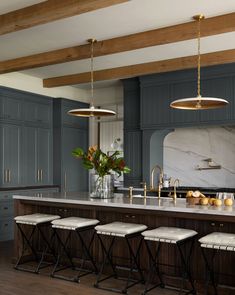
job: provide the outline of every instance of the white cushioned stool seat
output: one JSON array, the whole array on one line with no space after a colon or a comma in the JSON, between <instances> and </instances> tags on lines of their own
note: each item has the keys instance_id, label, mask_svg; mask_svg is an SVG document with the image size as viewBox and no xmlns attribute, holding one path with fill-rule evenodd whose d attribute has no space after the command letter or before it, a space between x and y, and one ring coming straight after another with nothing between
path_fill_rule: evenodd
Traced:
<instances>
[{"instance_id":1,"label":"white cushioned stool seat","mask_svg":"<svg viewBox=\"0 0 235 295\"><path fill-rule=\"evenodd\" d=\"M235 234L218 232L214 232L205 236L198 240L201 244L201 247L207 248L211 248L230 251L235 251Z\"/></svg>"},{"instance_id":2,"label":"white cushioned stool seat","mask_svg":"<svg viewBox=\"0 0 235 295\"><path fill-rule=\"evenodd\" d=\"M158 227L158 228L151 230L145 231L141 234L143 235L145 240L149 240L162 242L171 243L176 243L183 240L194 236L197 235L197 232L193 230L181 228L173 227Z\"/></svg>"},{"instance_id":3,"label":"white cushioned stool seat","mask_svg":"<svg viewBox=\"0 0 235 295\"><path fill-rule=\"evenodd\" d=\"M13 219L17 222L16 223L32 225L35 225L52 221L58 219L60 219L60 216L56 215L44 214L38 213L33 214L20 216L18 216Z\"/></svg>"},{"instance_id":4,"label":"white cushioned stool seat","mask_svg":"<svg viewBox=\"0 0 235 295\"><path fill-rule=\"evenodd\" d=\"M99 223L99 220L95 219L82 218L78 217L66 217L68 218L64 218L57 220L52 221L52 227L55 228L65 229L72 230L76 230L76 229L85 227L95 225Z\"/></svg>"},{"instance_id":5,"label":"white cushioned stool seat","mask_svg":"<svg viewBox=\"0 0 235 295\"><path fill-rule=\"evenodd\" d=\"M96 230L98 234L108 235L115 236L124 237L127 235L135 233L141 232L147 228L148 227L142 224L125 223L121 222L113 222L108 224L103 225L99 225L95 227Z\"/></svg>"}]
</instances>

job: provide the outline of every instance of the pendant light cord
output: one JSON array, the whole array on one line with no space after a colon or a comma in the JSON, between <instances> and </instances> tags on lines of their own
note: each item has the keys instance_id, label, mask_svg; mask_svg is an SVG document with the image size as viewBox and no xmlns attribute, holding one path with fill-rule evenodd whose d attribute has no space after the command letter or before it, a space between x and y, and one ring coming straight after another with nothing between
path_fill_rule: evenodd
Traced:
<instances>
[{"instance_id":1,"label":"pendant light cord","mask_svg":"<svg viewBox=\"0 0 235 295\"><path fill-rule=\"evenodd\" d=\"M201 70L201 56L200 52L201 48L200 40L201 36L201 17L199 17L198 20L198 78L197 85L198 83L197 96L200 97L201 97L201 93L200 89L201 85L200 86Z\"/></svg>"},{"instance_id":2,"label":"pendant light cord","mask_svg":"<svg viewBox=\"0 0 235 295\"><path fill-rule=\"evenodd\" d=\"M93 97L94 93L94 72L93 74L94 66L94 44L95 40L93 39L89 42L91 42L91 100L90 107L94 107Z\"/></svg>"}]
</instances>

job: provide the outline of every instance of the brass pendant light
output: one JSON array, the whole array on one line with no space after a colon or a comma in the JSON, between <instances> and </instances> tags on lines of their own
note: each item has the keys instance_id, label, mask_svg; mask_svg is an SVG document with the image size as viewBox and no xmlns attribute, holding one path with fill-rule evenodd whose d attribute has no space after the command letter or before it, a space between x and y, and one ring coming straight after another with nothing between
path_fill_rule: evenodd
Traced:
<instances>
[{"instance_id":1,"label":"brass pendant light","mask_svg":"<svg viewBox=\"0 0 235 295\"><path fill-rule=\"evenodd\" d=\"M198 54L197 75L198 73L197 82L197 97L179 99L174 101L170 104L170 107L177 109L192 110L197 110L214 109L223 107L227 105L228 101L224 99L220 98L204 97L201 96L200 84L201 61L200 47L201 29L201 22L205 17L205 16L201 14L193 17L194 20L198 21Z\"/></svg>"},{"instance_id":2,"label":"brass pendant light","mask_svg":"<svg viewBox=\"0 0 235 295\"><path fill-rule=\"evenodd\" d=\"M94 72L93 74L94 68L94 43L98 42L97 41L96 39L89 39L88 42L90 43L91 47L91 99L90 106L89 108L85 108L73 109L67 112L70 115L82 117L97 117L112 116L117 114L114 111L106 109L96 108L95 109L94 102Z\"/></svg>"}]
</instances>

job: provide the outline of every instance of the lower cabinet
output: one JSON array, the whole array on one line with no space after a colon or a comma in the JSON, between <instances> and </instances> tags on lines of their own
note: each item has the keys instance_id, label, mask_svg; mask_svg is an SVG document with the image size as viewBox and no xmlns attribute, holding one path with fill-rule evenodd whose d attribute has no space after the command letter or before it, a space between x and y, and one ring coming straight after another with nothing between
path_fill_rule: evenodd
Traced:
<instances>
[{"instance_id":1,"label":"lower cabinet","mask_svg":"<svg viewBox=\"0 0 235 295\"><path fill-rule=\"evenodd\" d=\"M13 196L13 192L5 191L7 192L0 192L0 241L12 240L13 239L14 231L14 223L13 219L14 213L14 206L12 196Z\"/></svg>"},{"instance_id":2,"label":"lower cabinet","mask_svg":"<svg viewBox=\"0 0 235 295\"><path fill-rule=\"evenodd\" d=\"M28 195L38 197L45 193L50 193L57 192L59 191L59 187L54 187L50 188L45 188L25 190L21 190L13 191L15 190L7 191L1 191L0 194L0 242L3 241L13 240L14 238L14 204L13 195Z\"/></svg>"}]
</instances>

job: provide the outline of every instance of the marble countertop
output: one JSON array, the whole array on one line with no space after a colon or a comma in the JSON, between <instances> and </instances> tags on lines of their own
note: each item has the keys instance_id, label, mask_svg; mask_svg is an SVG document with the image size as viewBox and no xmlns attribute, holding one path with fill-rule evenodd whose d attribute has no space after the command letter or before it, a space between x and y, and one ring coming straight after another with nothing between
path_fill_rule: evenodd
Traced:
<instances>
[{"instance_id":1,"label":"marble countertop","mask_svg":"<svg viewBox=\"0 0 235 295\"><path fill-rule=\"evenodd\" d=\"M175 203L172 198L163 198L159 199L155 197L147 197L145 200L142 196L138 195L135 196L131 199L124 194L118 193L114 194L114 197L110 199L102 199L90 198L88 193L78 193L75 192L71 193L50 193L42 194L40 197L32 195L14 195L12 199L21 200L26 200L40 202L45 202L67 204L73 204L89 206L95 206L115 208L137 209L157 211L173 212L184 213L190 213L210 215L221 216L226 216L235 217L235 206L227 207L223 205L219 207L212 206L190 205L186 203L186 199L177 199Z\"/></svg>"}]
</instances>

